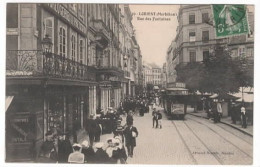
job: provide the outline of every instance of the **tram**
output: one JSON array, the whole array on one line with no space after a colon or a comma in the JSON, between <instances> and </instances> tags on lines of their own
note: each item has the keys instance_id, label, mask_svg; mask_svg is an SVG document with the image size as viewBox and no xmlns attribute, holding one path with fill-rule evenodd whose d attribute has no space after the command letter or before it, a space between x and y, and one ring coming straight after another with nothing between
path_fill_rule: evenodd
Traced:
<instances>
[{"instance_id":1,"label":"tram","mask_svg":"<svg viewBox=\"0 0 260 167\"><path fill-rule=\"evenodd\" d=\"M165 89L163 96L163 103L165 111L170 118L173 119L182 119L184 120L186 113L187 109L188 95L188 89L185 88L185 84L181 83L175 83L173 86L169 87L170 85Z\"/></svg>"}]
</instances>

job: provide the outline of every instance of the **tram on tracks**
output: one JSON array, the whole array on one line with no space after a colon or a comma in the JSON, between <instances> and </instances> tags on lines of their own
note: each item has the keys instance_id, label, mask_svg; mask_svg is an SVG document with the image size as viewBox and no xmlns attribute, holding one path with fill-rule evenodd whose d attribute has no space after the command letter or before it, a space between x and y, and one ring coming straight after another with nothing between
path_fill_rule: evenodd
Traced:
<instances>
[{"instance_id":1,"label":"tram on tracks","mask_svg":"<svg viewBox=\"0 0 260 167\"><path fill-rule=\"evenodd\" d=\"M165 111L170 118L173 119L182 119L184 120L186 114L187 108L187 104L189 96L188 95L188 89L185 88L185 84L183 83L172 83L174 84L169 84L168 83L167 88L164 89L162 95L163 100L163 104Z\"/></svg>"}]
</instances>

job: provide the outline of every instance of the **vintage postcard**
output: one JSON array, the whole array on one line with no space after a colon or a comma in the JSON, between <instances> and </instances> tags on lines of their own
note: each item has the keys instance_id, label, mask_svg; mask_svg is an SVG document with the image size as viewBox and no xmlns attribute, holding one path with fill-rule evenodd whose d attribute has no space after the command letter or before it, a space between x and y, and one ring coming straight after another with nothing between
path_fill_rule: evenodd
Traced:
<instances>
[{"instance_id":1,"label":"vintage postcard","mask_svg":"<svg viewBox=\"0 0 260 167\"><path fill-rule=\"evenodd\" d=\"M6 2L6 56L5 79L6 83L5 106L5 164L17 163L94 164L188 165L252 165L256 158L253 154L254 124L254 66L255 8L254 4L155 4L71 3L61 2L56 3L35 3Z\"/></svg>"}]
</instances>

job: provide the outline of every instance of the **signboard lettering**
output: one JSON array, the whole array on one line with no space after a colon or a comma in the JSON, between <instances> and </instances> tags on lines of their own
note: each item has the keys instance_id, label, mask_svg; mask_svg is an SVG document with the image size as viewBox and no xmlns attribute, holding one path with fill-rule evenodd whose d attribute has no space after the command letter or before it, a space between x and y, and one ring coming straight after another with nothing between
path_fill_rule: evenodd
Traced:
<instances>
[{"instance_id":1,"label":"signboard lettering","mask_svg":"<svg viewBox=\"0 0 260 167\"><path fill-rule=\"evenodd\" d=\"M86 33L86 26L77 18L67 9L61 4L60 4L51 3L47 5L52 9L59 15L62 17L72 25L79 30L84 33Z\"/></svg>"}]
</instances>

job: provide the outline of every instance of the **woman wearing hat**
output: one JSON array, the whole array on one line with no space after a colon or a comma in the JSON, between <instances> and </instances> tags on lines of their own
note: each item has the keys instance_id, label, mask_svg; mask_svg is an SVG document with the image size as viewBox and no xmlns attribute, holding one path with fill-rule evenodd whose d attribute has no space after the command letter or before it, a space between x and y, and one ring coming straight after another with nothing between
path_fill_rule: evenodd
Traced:
<instances>
[{"instance_id":1,"label":"woman wearing hat","mask_svg":"<svg viewBox=\"0 0 260 167\"><path fill-rule=\"evenodd\" d=\"M103 142L99 142L95 144L95 146L97 149L97 151L95 153L95 163L100 164L106 164L110 162L109 158L107 154L103 149L104 144Z\"/></svg>"},{"instance_id":2,"label":"woman wearing hat","mask_svg":"<svg viewBox=\"0 0 260 167\"><path fill-rule=\"evenodd\" d=\"M70 154L68 158L68 162L71 163L84 163L84 160L85 158L83 153L81 153L82 147L80 144L76 143L74 144L73 145L73 153Z\"/></svg>"},{"instance_id":3,"label":"woman wearing hat","mask_svg":"<svg viewBox=\"0 0 260 167\"><path fill-rule=\"evenodd\" d=\"M90 145L89 147L89 142L86 140L85 140L81 143L82 147L82 151L81 151L84 155L85 159L84 160L85 163L95 163L95 154L94 150Z\"/></svg>"},{"instance_id":4,"label":"woman wearing hat","mask_svg":"<svg viewBox=\"0 0 260 167\"><path fill-rule=\"evenodd\" d=\"M127 157L125 148L124 147L122 141L119 137L115 137L114 142L115 140L115 148L112 153L112 159L114 159L114 162L118 164L126 164Z\"/></svg>"}]
</instances>

